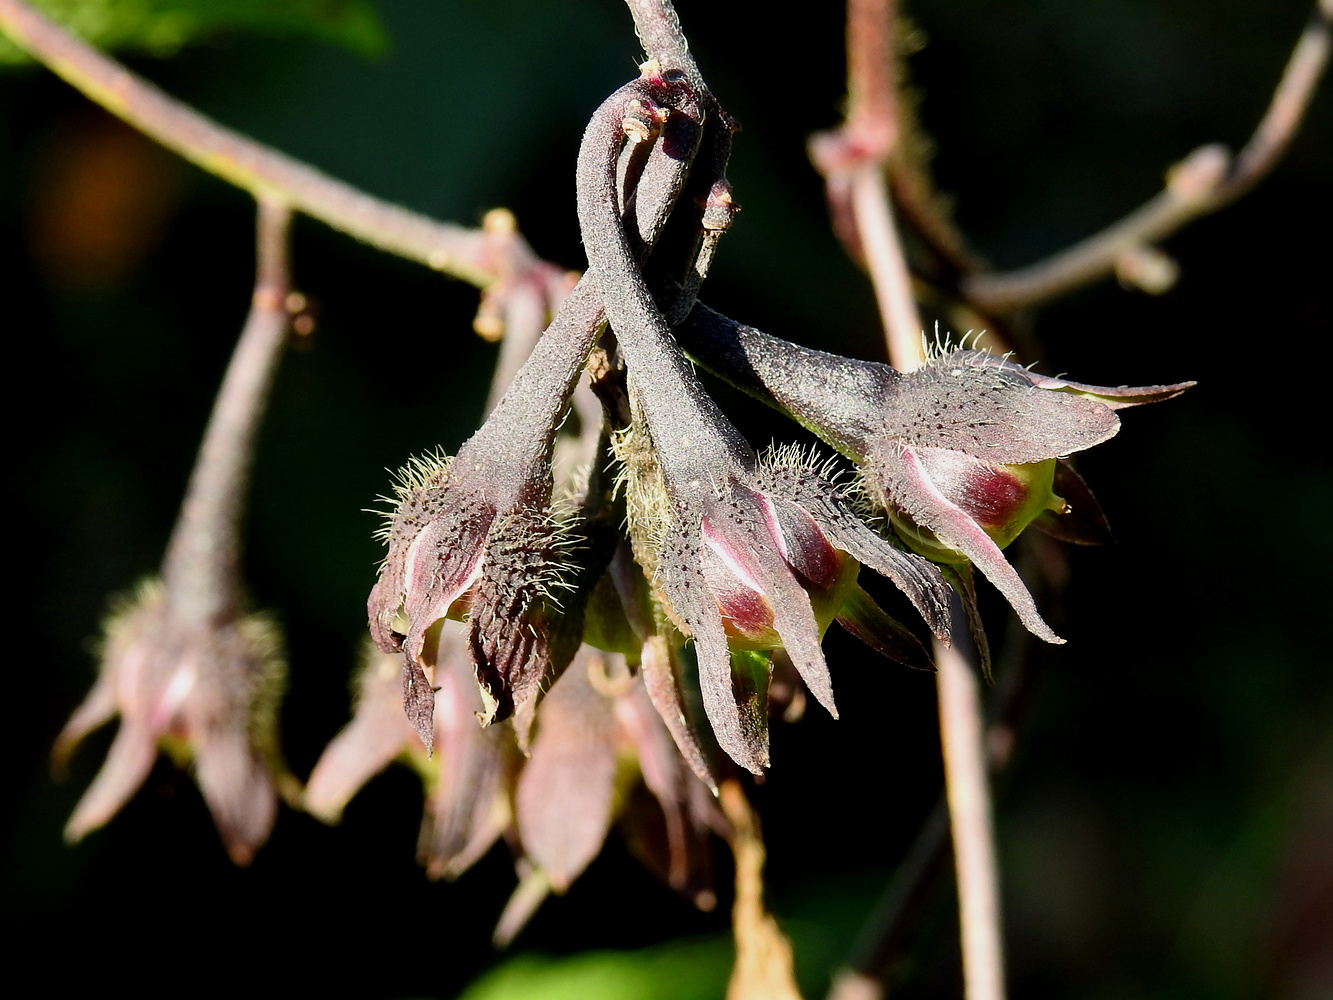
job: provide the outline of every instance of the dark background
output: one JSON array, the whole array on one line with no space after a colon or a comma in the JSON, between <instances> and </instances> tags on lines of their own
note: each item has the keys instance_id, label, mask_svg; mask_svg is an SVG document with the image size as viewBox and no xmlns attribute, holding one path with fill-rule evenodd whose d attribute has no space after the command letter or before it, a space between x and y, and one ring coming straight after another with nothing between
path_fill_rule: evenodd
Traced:
<instances>
[{"instance_id":1,"label":"dark background","mask_svg":"<svg viewBox=\"0 0 1333 1000\"><path fill-rule=\"evenodd\" d=\"M1102 384L1200 381L1183 399L1126 414L1122 434L1081 461L1119 536L1116 547L1070 552L1071 586L1052 616L1070 644L1035 658L1036 685L1011 768L996 790L1013 995L1031 997L1330 997L1333 987L1333 685L1326 640L1333 478L1325 417L1330 301L1330 87L1325 83L1286 161L1244 202L1186 228L1164 247L1184 268L1178 288L1158 299L1102 282L1034 318L1043 369ZM270 964L294 987L381 996L450 996L497 961L488 934L514 882L508 854L498 848L456 884L429 884L412 858L421 803L417 778L397 767L372 782L335 829L286 810L250 871L229 865L193 783L163 760L122 816L72 849L59 831L109 743L110 727L81 748L65 781L50 777L47 749L94 676L90 647L109 597L156 568L251 287L252 202L123 129L43 69L0 74L0 263L10 408L12 566L17 594L4 700L4 903L13 970L36 969L61 990L121 982L145 994L264 985ZM938 0L909 9L929 43L910 62L939 182L976 247L1002 268L1034 261L1118 218L1159 190L1165 169L1204 141L1241 145L1261 113L1310 7L1301 0ZM373 59L315 40L223 36L162 61L134 57L134 67L220 120L384 197L469 225L496 204L511 207L539 255L581 268L571 169L583 123L603 96L633 74L638 51L627 14L612 0L377 3L391 45ZM300 219L295 233L296 284L319 305L319 330L285 359L258 457L245 570L255 601L285 623L292 669L282 728L290 763L303 776L347 716L347 674L364 631L364 602L379 554L368 508L407 455L460 444L476 424L496 350L470 332L476 291ZM882 351L870 287L830 235L819 181L803 154L808 133L837 123L844 84L841 8L829 2L781 18L766 4L680 2L682 19L711 87L743 124L730 173L745 211L724 244L706 297L724 311L793 340L872 358ZM817 710L775 734L772 776L762 791L774 908L836 961L941 789L933 684L831 636L828 649L844 717L836 724ZM566 898L548 901L515 948L548 952L635 947L726 929L726 905L703 916L651 880L615 838ZM900 996L956 996L960 990L951 896L928 908ZM722 400L756 444L791 433L731 394ZM992 635L1001 643L1011 616L987 595ZM802 974L818 989L828 973L806 956Z\"/></svg>"}]
</instances>

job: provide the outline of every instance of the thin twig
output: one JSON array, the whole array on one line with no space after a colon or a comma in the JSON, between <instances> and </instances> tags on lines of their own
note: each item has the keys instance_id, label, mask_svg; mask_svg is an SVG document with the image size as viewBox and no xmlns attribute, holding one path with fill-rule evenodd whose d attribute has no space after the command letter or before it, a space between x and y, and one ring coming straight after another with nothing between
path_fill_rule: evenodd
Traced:
<instances>
[{"instance_id":1,"label":"thin twig","mask_svg":"<svg viewBox=\"0 0 1333 1000\"><path fill-rule=\"evenodd\" d=\"M985 737L976 672L958 647L944 647L937 642L935 652L941 736L944 754L946 790L953 840L959 899L965 997L969 1000L1003 1000L1005 990L997 860L994 846L992 809L985 756Z\"/></svg>"},{"instance_id":2,"label":"thin twig","mask_svg":"<svg viewBox=\"0 0 1333 1000\"><path fill-rule=\"evenodd\" d=\"M922 243L951 274L970 272L982 267L942 205L924 163L923 143L916 139L916 126L910 103L905 100L902 88L905 75L900 57L901 29L896 0L847 0L848 111L841 127L811 136L809 148L811 159L827 181L827 193L834 230L854 260L869 266L854 219L856 212L852 206L854 175L867 166L882 165L887 173L893 200Z\"/></svg>"},{"instance_id":3,"label":"thin twig","mask_svg":"<svg viewBox=\"0 0 1333 1000\"><path fill-rule=\"evenodd\" d=\"M847 0L847 21L848 111L843 129L868 159L881 162L889 156L899 140L900 123L896 60L893 33L897 22L895 0Z\"/></svg>"},{"instance_id":4,"label":"thin twig","mask_svg":"<svg viewBox=\"0 0 1333 1000\"><path fill-rule=\"evenodd\" d=\"M836 231L853 257L862 261L871 275L893 365L915 368L921 355L921 327L911 289L910 277L888 197L884 168L900 137L895 53L892 43L896 10L895 0L847 0L848 113L841 128L811 138L810 157L827 179L827 192Z\"/></svg>"},{"instance_id":5,"label":"thin twig","mask_svg":"<svg viewBox=\"0 0 1333 1000\"><path fill-rule=\"evenodd\" d=\"M1155 244L1196 218L1219 210L1249 190L1271 170L1293 139L1328 62L1333 30L1333 0L1320 0L1297 44L1266 112L1248 143L1233 159L1221 145L1202 145L1168 172L1165 189L1136 211L1099 233L1043 261L1012 272L973 275L961 281L961 291L972 305L984 312L1007 313L1057 297L1114 272L1126 260ZM1168 269L1163 280L1156 281L1146 290L1165 291L1173 277Z\"/></svg>"},{"instance_id":6,"label":"thin twig","mask_svg":"<svg viewBox=\"0 0 1333 1000\"><path fill-rule=\"evenodd\" d=\"M0 0L0 30L93 101L210 173L252 193L257 199L280 202L372 245L484 288L537 259L519 236L504 246L511 259L496 253L496 243L483 232L441 222L374 197L333 178L312 167L224 127L170 96L101 52L83 42L20 0Z\"/></svg>"},{"instance_id":7,"label":"thin twig","mask_svg":"<svg viewBox=\"0 0 1333 1000\"><path fill-rule=\"evenodd\" d=\"M912 292L911 281L902 247L894 222L882 166L868 164L860 168L851 178L852 203L859 239L875 293L886 335L891 363L901 371L911 371L923 362L921 323Z\"/></svg>"},{"instance_id":8,"label":"thin twig","mask_svg":"<svg viewBox=\"0 0 1333 1000\"><path fill-rule=\"evenodd\" d=\"M1328 63L1333 36L1333 0L1319 0L1289 60L1268 107L1251 138L1236 157L1231 171L1215 195L1215 208L1228 204L1245 193L1270 171L1286 150L1297 131L1319 81Z\"/></svg>"},{"instance_id":9,"label":"thin twig","mask_svg":"<svg viewBox=\"0 0 1333 1000\"><path fill-rule=\"evenodd\" d=\"M290 287L290 210L280 203L261 199L258 203L256 280L251 308L215 402L163 564L162 575L177 613L195 621L211 622L238 613L240 529L257 434L289 326L286 301Z\"/></svg>"},{"instance_id":10,"label":"thin twig","mask_svg":"<svg viewBox=\"0 0 1333 1000\"><path fill-rule=\"evenodd\" d=\"M871 113L894 114L898 101L882 99L883 86L896 87L896 74L891 64L894 0L849 0L848 31L866 33L868 23L879 24L879 30L867 40L849 36L849 53L861 42L868 48L867 58L849 58L849 71L867 74L868 79L849 79L848 91L851 101L839 156L836 139L812 142L812 154L829 179L830 196L848 192L856 239L868 268L883 318L891 363L901 370L912 370L924 363L922 328L899 235L893 221L882 163L893 151L892 145L877 152L881 160L869 156L850 129L853 122L868 135L899 139L897 121L874 126L865 120ZM946 790L957 872L966 1000L1002 1000L1004 993L1002 939L989 786L985 764L984 731L975 670L965 657L966 639L958 635L952 648L935 642L941 739L944 754ZM864 993L871 983L865 976L847 977L839 987Z\"/></svg>"},{"instance_id":11,"label":"thin twig","mask_svg":"<svg viewBox=\"0 0 1333 1000\"><path fill-rule=\"evenodd\" d=\"M970 246L953 220L944 198L936 191L923 153L908 148L914 128L904 127L908 140L899 143L888 163L888 174L892 200L904 222L941 264L954 274L975 272L982 269L986 263Z\"/></svg>"},{"instance_id":12,"label":"thin twig","mask_svg":"<svg viewBox=\"0 0 1333 1000\"><path fill-rule=\"evenodd\" d=\"M926 903L939 888L951 844L948 802L943 794L925 819L849 953L845 967L837 975L826 1000L880 1000L923 915ZM1013 759L1017 732L1039 685L1032 653L1036 638L1015 618L1011 618L994 684L987 697L985 747L991 777L1004 773ZM1059 598L1068 582L1067 567L1059 547L1047 535L1027 533L1021 540L1023 552L1019 568L1024 578L1037 578L1042 605Z\"/></svg>"}]
</instances>

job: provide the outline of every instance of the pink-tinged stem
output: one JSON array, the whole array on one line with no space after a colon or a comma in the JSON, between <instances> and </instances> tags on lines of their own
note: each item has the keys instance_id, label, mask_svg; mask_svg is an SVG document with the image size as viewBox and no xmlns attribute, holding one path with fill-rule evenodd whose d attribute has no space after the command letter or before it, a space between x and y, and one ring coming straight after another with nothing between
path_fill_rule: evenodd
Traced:
<instances>
[{"instance_id":1,"label":"pink-tinged stem","mask_svg":"<svg viewBox=\"0 0 1333 1000\"><path fill-rule=\"evenodd\" d=\"M255 441L289 325L286 298L290 288L289 265L290 209L279 203L262 199L258 204L256 281L250 312L214 404L178 520L167 549L161 574L177 613L199 622L217 622L238 613L240 530Z\"/></svg>"},{"instance_id":2,"label":"pink-tinged stem","mask_svg":"<svg viewBox=\"0 0 1333 1000\"><path fill-rule=\"evenodd\" d=\"M924 360L921 341L922 328L912 293L910 278L900 239L895 226L882 167L877 164L866 164L857 169L851 180L852 200L859 236L885 330L891 364L901 371L914 371Z\"/></svg>"},{"instance_id":3,"label":"pink-tinged stem","mask_svg":"<svg viewBox=\"0 0 1333 1000\"><path fill-rule=\"evenodd\" d=\"M966 1000L1003 1000L1004 990L998 886L989 785L984 760L984 732L975 671L957 648L935 641L941 738L944 753L946 786L957 873ZM912 371L924 362L921 321L913 295L902 244L893 219L883 169L879 161L869 160L855 167L851 177L851 201L857 234L874 287L886 333L890 363L901 371ZM849 93L854 101L847 122L868 130L866 97L882 92L885 60L849 59L851 74L862 73L866 79L849 78ZM894 9L891 0L848 0L848 36L855 34L856 25L869 18L886 23L884 39L892 38ZM898 135L897 122L883 122L876 131L891 140ZM879 99L873 106L883 114L893 114L897 101ZM858 42L849 37L849 52Z\"/></svg>"},{"instance_id":4,"label":"pink-tinged stem","mask_svg":"<svg viewBox=\"0 0 1333 1000\"><path fill-rule=\"evenodd\" d=\"M993 834L993 817L984 748L985 735L976 672L956 647L944 647L937 642L935 652L940 723L950 821L952 827L959 902L965 997L969 1000L1003 1000L1005 992L998 870Z\"/></svg>"}]
</instances>

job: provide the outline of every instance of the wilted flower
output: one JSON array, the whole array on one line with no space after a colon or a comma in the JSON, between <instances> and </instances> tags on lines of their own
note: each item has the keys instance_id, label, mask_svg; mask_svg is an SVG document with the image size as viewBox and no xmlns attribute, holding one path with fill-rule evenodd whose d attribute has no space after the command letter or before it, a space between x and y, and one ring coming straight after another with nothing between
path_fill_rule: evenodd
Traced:
<instances>
[{"instance_id":1,"label":"wilted flower","mask_svg":"<svg viewBox=\"0 0 1333 1000\"><path fill-rule=\"evenodd\" d=\"M111 616L106 628L101 669L94 687L59 735L53 756L62 764L84 736L119 714L120 725L103 767L76 807L64 833L73 842L108 822L143 784L161 747L181 765L190 764L231 858L245 866L270 833L276 814L275 780L288 782L277 752L276 713L285 675L277 629L268 619L253 615L218 623L202 623L180 612L159 580L151 580Z\"/></svg>"},{"instance_id":2,"label":"wilted flower","mask_svg":"<svg viewBox=\"0 0 1333 1000\"><path fill-rule=\"evenodd\" d=\"M464 624L446 621L440 630L434 722L436 751L430 759L401 707L402 657L371 650L357 677L354 717L328 746L313 770L304 797L304 808L327 822L337 822L346 804L367 780L397 758L421 774L427 795L417 854L432 878L456 878L505 835L516 851L522 880L496 930L497 941L504 944L515 935L549 892L563 893L599 853L613 824L620 819L633 852L671 887L707 909L713 905L709 836L728 832L707 785L691 773L648 696L642 672L631 675L622 656L584 647L538 707L531 757L523 761L511 725L480 725L481 697L473 681Z\"/></svg>"},{"instance_id":3,"label":"wilted flower","mask_svg":"<svg viewBox=\"0 0 1333 1000\"><path fill-rule=\"evenodd\" d=\"M333 824L340 822L345 807L367 782L396 759L418 753L425 757L425 749L403 710L401 677L403 665L402 656L381 653L372 646L353 677L353 717L325 748L310 775L301 799L302 808L326 823Z\"/></svg>"},{"instance_id":4,"label":"wilted flower","mask_svg":"<svg viewBox=\"0 0 1333 1000\"><path fill-rule=\"evenodd\" d=\"M1042 376L1000 357L973 350L956 350L937 356L915 372L901 373L887 365L853 360L793 345L698 306L677 332L684 346L711 370L787 413L861 465L862 482L871 499L888 514L899 537L937 562L972 562L1004 594L1029 630L1047 641L1062 642L1042 620L1027 589L999 550L1044 511L1063 512L1067 501L1053 490L1058 460L1111 438L1120 426L1113 410L1176 396L1194 383L1131 388L1098 387ZM1061 479L1077 486L1070 470Z\"/></svg>"}]
</instances>

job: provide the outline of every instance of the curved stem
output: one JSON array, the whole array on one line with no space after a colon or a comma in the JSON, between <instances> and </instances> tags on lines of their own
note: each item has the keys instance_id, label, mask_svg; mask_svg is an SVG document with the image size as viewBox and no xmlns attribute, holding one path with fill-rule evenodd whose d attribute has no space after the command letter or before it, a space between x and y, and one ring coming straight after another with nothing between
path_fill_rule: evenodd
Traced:
<instances>
[{"instance_id":1,"label":"curved stem","mask_svg":"<svg viewBox=\"0 0 1333 1000\"><path fill-rule=\"evenodd\" d=\"M601 291L586 274L559 306L549 327L540 336L502 395L492 406L486 423L464 447L475 460L497 462L496 475L531 479L548 463L552 441L591 348L607 322ZM674 112L652 144L638 178L627 195L624 221L611 200L607 207L628 256L638 267L651 253L675 207L691 165L700 134L697 113ZM609 101L603 108L637 94L646 96L646 84L638 80L617 92L628 96ZM601 126L614 133L607 145L620 143L622 119L614 115ZM632 252L628 247L627 225L633 229L635 244Z\"/></svg>"},{"instance_id":2,"label":"curved stem","mask_svg":"<svg viewBox=\"0 0 1333 1000\"><path fill-rule=\"evenodd\" d=\"M252 193L258 199L282 203L379 248L485 288L499 278L503 269L515 270L516 259L505 260L483 232L437 221L367 194L293 158L228 129L168 95L96 49L83 42L20 0L0 0L0 29L24 49L96 103L210 173ZM526 262L537 262L533 253L518 237L506 249Z\"/></svg>"},{"instance_id":3,"label":"curved stem","mask_svg":"<svg viewBox=\"0 0 1333 1000\"><path fill-rule=\"evenodd\" d=\"M1269 172L1287 149L1298 128L1328 61L1333 40L1333 0L1319 0L1290 58L1269 105L1249 141L1236 156L1232 170L1215 195L1213 208L1222 207L1244 194Z\"/></svg>"},{"instance_id":4,"label":"curved stem","mask_svg":"<svg viewBox=\"0 0 1333 1000\"><path fill-rule=\"evenodd\" d=\"M663 316L644 281L615 208L615 169L618 150L623 137L622 122L627 102L634 100L675 99L661 87L642 79L620 88L600 106L589 124L581 146L578 167L578 204L580 223L592 277L602 294L607 316L629 363L629 387L645 414L664 470L671 481L709 482L719 454L728 454L742 466L752 463L752 452L703 388L674 341Z\"/></svg>"},{"instance_id":5,"label":"curved stem","mask_svg":"<svg viewBox=\"0 0 1333 1000\"><path fill-rule=\"evenodd\" d=\"M1228 154L1221 146L1210 145L1199 148L1169 172L1166 187L1143 206L1099 233L1039 263L1015 271L998 274L977 274L964 279L960 287L968 301L982 312L1007 313L1057 297L1111 273L1123 256L1167 237L1189 221L1210 211L1212 199L1228 169Z\"/></svg>"}]
</instances>

